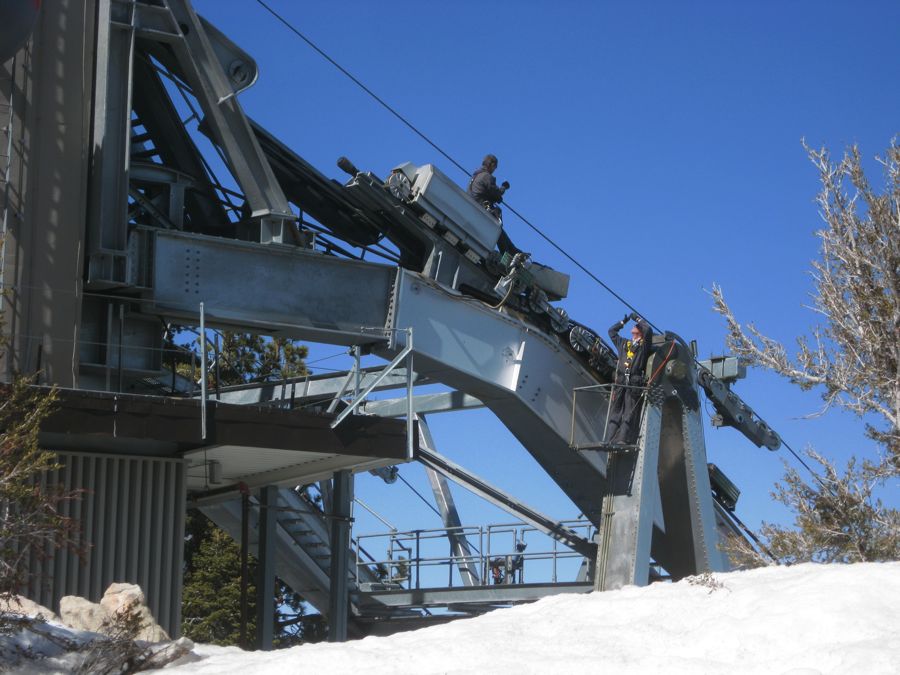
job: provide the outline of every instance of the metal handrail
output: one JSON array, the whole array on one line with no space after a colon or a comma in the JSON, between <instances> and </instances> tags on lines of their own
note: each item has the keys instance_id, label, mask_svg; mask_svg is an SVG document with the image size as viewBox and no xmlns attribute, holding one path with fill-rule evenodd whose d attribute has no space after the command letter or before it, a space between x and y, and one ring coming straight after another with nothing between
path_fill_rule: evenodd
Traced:
<instances>
[{"instance_id":1,"label":"metal handrail","mask_svg":"<svg viewBox=\"0 0 900 675\"><path fill-rule=\"evenodd\" d=\"M614 382L610 383L577 387L572 390L572 409L570 430L569 445L572 449L577 450L596 448L598 444L592 443L578 445L575 440L576 414L577 393L582 392L599 391L604 392L609 389L607 397L607 410L601 440L605 441L607 435L609 418L611 405L611 396L616 388L627 389L634 389L639 390L645 393L649 390L649 386L643 385L618 384Z\"/></svg>"},{"instance_id":2,"label":"metal handrail","mask_svg":"<svg viewBox=\"0 0 900 675\"><path fill-rule=\"evenodd\" d=\"M454 587L452 567L474 567L480 570L480 586L490 585L492 580L492 566L502 565L505 571L504 584L525 583L526 564L541 561L550 561L551 583L558 583L560 561L571 559L584 559L583 555L568 549L560 550L557 540L552 540L550 550L532 551L516 550L515 545L492 550L492 540L502 536L512 535L513 542L524 541L528 533L543 534L539 530L521 521L483 526L464 526L361 535L354 539L354 546L358 552L365 540L387 539L386 558L361 562L357 556L357 567L365 566L379 568L386 584L401 589L420 589L423 585L423 573L430 569L448 567L448 587ZM447 554L425 554L431 542L445 539L448 532L479 539L479 553L458 554L451 551ZM563 521L575 531L585 530L585 538L591 538L593 525L585 519ZM396 572L401 566L405 566L404 574L398 577Z\"/></svg>"}]
</instances>

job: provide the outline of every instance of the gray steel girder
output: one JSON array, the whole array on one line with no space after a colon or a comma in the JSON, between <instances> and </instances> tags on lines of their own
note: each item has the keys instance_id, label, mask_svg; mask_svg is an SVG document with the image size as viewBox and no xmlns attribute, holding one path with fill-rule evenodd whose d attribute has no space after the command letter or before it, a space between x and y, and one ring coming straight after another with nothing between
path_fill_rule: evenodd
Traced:
<instances>
[{"instance_id":1,"label":"gray steel girder","mask_svg":"<svg viewBox=\"0 0 900 675\"><path fill-rule=\"evenodd\" d=\"M129 263L133 283L148 289L145 296L150 302L142 304L142 311L196 322L199 312L199 302L204 302L207 324L333 344L362 344L383 342L385 325L397 270L387 266L335 258L286 246L267 246L175 231L138 228L132 233Z\"/></svg>"},{"instance_id":2,"label":"gray steel girder","mask_svg":"<svg viewBox=\"0 0 900 675\"><path fill-rule=\"evenodd\" d=\"M340 391L349 372L341 372L293 378L280 382L259 383L223 390L218 400L236 404L253 404L286 400L299 404L313 401L330 399ZM406 368L398 367L391 371L373 391L383 391L407 387ZM380 366L360 368L360 389L367 387L384 368ZM429 383L414 372L413 378L416 385ZM407 411L405 404L402 410L394 416L405 416ZM377 401L370 401L367 405L372 405Z\"/></svg>"},{"instance_id":3,"label":"gray steel girder","mask_svg":"<svg viewBox=\"0 0 900 675\"><path fill-rule=\"evenodd\" d=\"M511 314L496 311L481 302L438 286L419 275L404 270L400 273L395 308L391 315L391 328L413 328L417 372L476 397L491 409L592 523L600 525L601 498L604 491L605 456L586 456L569 447L573 421L573 392L575 388L598 384L593 375L572 356L556 337L542 332ZM585 398L576 401L574 424L578 437L598 442L606 410ZM393 351L379 350L380 354L387 356ZM396 332L398 343L402 340L402 333Z\"/></svg>"},{"instance_id":4,"label":"gray steel girder","mask_svg":"<svg viewBox=\"0 0 900 675\"><path fill-rule=\"evenodd\" d=\"M126 256L129 153L131 129L131 113L132 67L135 55L134 4L117 3L112 0L99 0L97 7L97 30L93 101L92 142L90 150L91 169L88 199L88 283L95 286L120 285L125 282Z\"/></svg>"}]
</instances>

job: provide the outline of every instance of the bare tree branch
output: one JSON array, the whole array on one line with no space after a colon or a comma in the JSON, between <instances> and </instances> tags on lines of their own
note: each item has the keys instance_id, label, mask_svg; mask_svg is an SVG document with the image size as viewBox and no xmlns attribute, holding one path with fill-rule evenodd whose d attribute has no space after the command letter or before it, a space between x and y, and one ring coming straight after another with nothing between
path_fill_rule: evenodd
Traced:
<instances>
[{"instance_id":1,"label":"bare tree branch","mask_svg":"<svg viewBox=\"0 0 900 675\"><path fill-rule=\"evenodd\" d=\"M875 416L885 423L879 428L866 423L867 434L887 450L878 462L850 460L843 474L826 458L808 448L807 455L822 468L819 485L806 484L795 469L788 467L771 496L795 512L794 528L765 523L759 534L778 562L850 562L900 559L900 511L885 507L875 492L900 473L900 207L900 149L894 141L881 161L887 177L885 193L874 192L865 176L857 147L850 148L836 164L825 149L804 147L819 173L822 188L816 199L825 227L817 232L821 245L820 258L812 263L815 288L811 308L823 321L810 335L798 337L796 353L792 358L783 344L766 336L749 323L745 328L736 319L719 286L713 285L713 307L726 319L728 347L748 364L774 371L805 390L817 389L824 403L819 415L836 405L859 416ZM752 566L760 560L744 547L731 543L735 559Z\"/></svg>"},{"instance_id":2,"label":"bare tree branch","mask_svg":"<svg viewBox=\"0 0 900 675\"><path fill-rule=\"evenodd\" d=\"M804 389L817 389L824 402L825 411L834 404L860 416L872 414L885 419L885 428L866 427L871 437L884 444L894 456L900 458L900 207L900 149L894 141L881 161L887 176L886 190L882 195L873 190L863 172L859 150L854 146L835 164L826 150L803 146L819 172L822 188L816 199L825 227L817 232L821 244L821 258L812 264L815 287L811 308L824 319L810 337L798 337L796 354L792 359L784 345L760 332L753 324L742 326L736 319L718 284L713 286L714 309L725 317L728 329L727 342L732 351L750 365L772 370Z\"/></svg>"}]
</instances>

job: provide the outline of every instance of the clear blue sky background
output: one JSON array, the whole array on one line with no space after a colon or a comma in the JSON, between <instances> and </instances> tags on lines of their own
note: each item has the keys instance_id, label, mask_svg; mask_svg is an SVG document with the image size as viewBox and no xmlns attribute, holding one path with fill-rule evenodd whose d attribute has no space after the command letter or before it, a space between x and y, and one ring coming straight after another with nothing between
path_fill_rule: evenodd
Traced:
<instances>
[{"instance_id":1,"label":"clear blue sky background","mask_svg":"<svg viewBox=\"0 0 900 675\"><path fill-rule=\"evenodd\" d=\"M510 203L659 326L698 341L702 356L723 352L725 323L712 311L708 288L720 283L739 318L788 343L814 326L818 318L806 307L812 287L808 264L818 253L817 175L801 147L801 138L840 154L848 144L859 143L874 183L883 184L875 158L900 129L899 3L895 1L689 2L456 1L441 3L307 3L267 0L281 14L471 171L488 151L500 156L497 177L511 181ZM335 159L346 154L362 169L385 175L399 162L434 163L464 185L465 176L251 0L194 0L196 8L259 61L259 83L240 97L247 112L327 175L343 180ZM432 417L438 450L558 518L574 517L577 511L535 467L532 459L490 414L482 411ZM764 372L753 371L736 389L797 451L809 444L842 463L850 453L872 454L859 420L836 410L816 420L799 419L819 408L820 400ZM738 514L754 527L764 520L787 522L790 515L767 496L789 454L756 448L734 430L708 431L708 454L743 490ZM603 332L625 309L511 215L505 223L515 242L538 260L572 274L571 293L564 306L574 318ZM359 495L399 527L438 527L440 522L402 485L386 486L367 478L358 484ZM457 493L466 524L508 519ZM420 467L405 467L402 474L427 491ZM360 514L357 532L383 529ZM333 347L314 350L314 356L337 352ZM896 486L885 496L898 505Z\"/></svg>"}]
</instances>

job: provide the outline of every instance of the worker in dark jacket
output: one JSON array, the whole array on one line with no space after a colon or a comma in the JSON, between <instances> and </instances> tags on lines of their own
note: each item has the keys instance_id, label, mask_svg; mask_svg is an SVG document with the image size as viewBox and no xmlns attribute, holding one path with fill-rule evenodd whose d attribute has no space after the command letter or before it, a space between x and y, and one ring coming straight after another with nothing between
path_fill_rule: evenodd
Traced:
<instances>
[{"instance_id":1,"label":"worker in dark jacket","mask_svg":"<svg viewBox=\"0 0 900 675\"><path fill-rule=\"evenodd\" d=\"M488 153L484 158L481 165L473 174L468 186L468 193L475 201L481 205L496 219L502 224L502 212L498 205L503 199L503 195L510 186L509 182L505 181L498 187L493 174L499 164L496 156ZM498 242L498 247L501 252L518 253L519 249L514 246L505 231L501 229Z\"/></svg>"},{"instance_id":2,"label":"worker in dark jacket","mask_svg":"<svg viewBox=\"0 0 900 675\"><path fill-rule=\"evenodd\" d=\"M632 445L636 442L639 429L642 397L644 392L642 388L646 385L646 368L650 353L652 338L652 330L647 322L633 312L609 328L608 335L619 352L614 384L611 391L609 414L605 442L610 445ZM618 333L630 319L635 322L631 329L631 339L622 338Z\"/></svg>"},{"instance_id":3,"label":"worker in dark jacket","mask_svg":"<svg viewBox=\"0 0 900 675\"><path fill-rule=\"evenodd\" d=\"M488 210L496 219L501 220L501 211L497 205L502 201L504 192L511 187L506 180L499 188L493 173L499 164L496 156L490 153L484 157L481 167L475 170L469 183L468 190L469 195Z\"/></svg>"}]
</instances>

